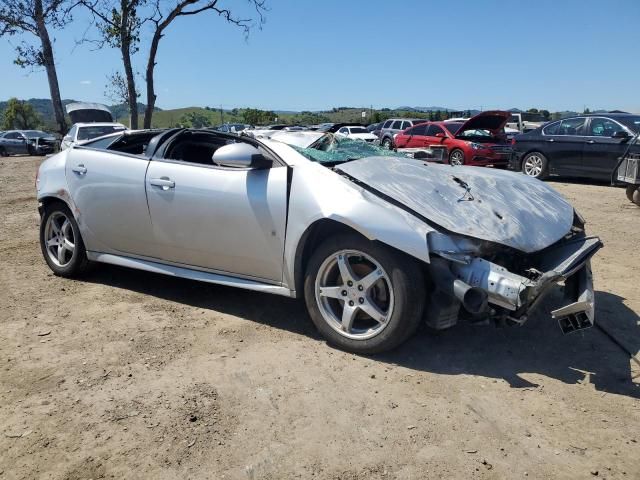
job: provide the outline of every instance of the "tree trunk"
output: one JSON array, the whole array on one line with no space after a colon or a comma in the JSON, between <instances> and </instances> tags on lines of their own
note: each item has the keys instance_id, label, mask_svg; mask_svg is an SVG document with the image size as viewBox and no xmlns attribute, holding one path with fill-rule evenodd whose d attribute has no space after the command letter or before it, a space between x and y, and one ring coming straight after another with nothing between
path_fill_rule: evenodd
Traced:
<instances>
[{"instance_id":1,"label":"tree trunk","mask_svg":"<svg viewBox=\"0 0 640 480\"><path fill-rule=\"evenodd\" d=\"M57 74L50 38L45 23L42 0L35 0L35 16L38 33L42 46L42 52L44 64L47 74L53 108L58 131L62 135L67 134L67 127L61 99Z\"/></svg>"},{"instance_id":2,"label":"tree trunk","mask_svg":"<svg viewBox=\"0 0 640 480\"><path fill-rule=\"evenodd\" d=\"M156 29L151 43L146 71L146 80L147 102L145 111L143 128L147 129L151 128L151 122L157 96L156 96L154 88L154 71L156 63L155 62L159 42L162 36L162 30Z\"/></svg>"},{"instance_id":3,"label":"tree trunk","mask_svg":"<svg viewBox=\"0 0 640 480\"><path fill-rule=\"evenodd\" d=\"M137 96L134 74L131 59L131 40L129 30L127 26L130 20L129 15L130 13L125 0L122 0L122 9L120 35L120 44L127 86L128 100L130 116L130 122L129 127L134 130L138 129L138 119Z\"/></svg>"}]
</instances>

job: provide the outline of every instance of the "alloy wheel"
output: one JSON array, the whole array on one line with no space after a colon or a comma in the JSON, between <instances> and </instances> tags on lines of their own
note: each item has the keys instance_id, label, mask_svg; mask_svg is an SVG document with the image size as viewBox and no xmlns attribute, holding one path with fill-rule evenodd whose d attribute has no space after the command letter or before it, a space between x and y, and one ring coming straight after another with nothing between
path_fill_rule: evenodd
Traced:
<instances>
[{"instance_id":1,"label":"alloy wheel","mask_svg":"<svg viewBox=\"0 0 640 480\"><path fill-rule=\"evenodd\" d=\"M378 335L387 326L392 314L394 305L394 296L390 278L386 272L374 258L357 250L342 250L328 257L319 268L315 283L315 298L321 314L327 324L341 335L351 339L364 340Z\"/></svg>"},{"instance_id":2,"label":"alloy wheel","mask_svg":"<svg viewBox=\"0 0 640 480\"><path fill-rule=\"evenodd\" d=\"M56 211L50 215L47 219L44 231L44 239L47 253L51 261L56 265L60 267L65 267L71 262L75 248L75 238L71 222L64 212Z\"/></svg>"},{"instance_id":3,"label":"alloy wheel","mask_svg":"<svg viewBox=\"0 0 640 480\"><path fill-rule=\"evenodd\" d=\"M464 163L464 154L460 151L455 151L451 154L450 159L450 164L453 165L463 165Z\"/></svg>"},{"instance_id":4,"label":"alloy wheel","mask_svg":"<svg viewBox=\"0 0 640 480\"><path fill-rule=\"evenodd\" d=\"M530 155L524 160L523 170L526 175L534 177L538 177L542 173L543 167L543 162L541 157L537 155Z\"/></svg>"}]
</instances>

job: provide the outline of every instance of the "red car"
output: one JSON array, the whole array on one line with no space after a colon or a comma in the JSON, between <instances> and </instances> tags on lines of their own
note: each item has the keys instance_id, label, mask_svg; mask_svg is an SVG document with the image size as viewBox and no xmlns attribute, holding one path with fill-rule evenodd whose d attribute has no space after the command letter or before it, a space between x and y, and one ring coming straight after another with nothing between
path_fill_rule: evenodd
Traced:
<instances>
[{"instance_id":1,"label":"red car","mask_svg":"<svg viewBox=\"0 0 640 480\"><path fill-rule=\"evenodd\" d=\"M511 114L505 111L485 111L463 122L451 121L422 123L412 127L397 135L394 141L396 148L421 148L443 145L447 147L447 162L453 165L485 165L504 166L508 164L512 151L511 143L507 138L504 132L504 127Z\"/></svg>"}]
</instances>

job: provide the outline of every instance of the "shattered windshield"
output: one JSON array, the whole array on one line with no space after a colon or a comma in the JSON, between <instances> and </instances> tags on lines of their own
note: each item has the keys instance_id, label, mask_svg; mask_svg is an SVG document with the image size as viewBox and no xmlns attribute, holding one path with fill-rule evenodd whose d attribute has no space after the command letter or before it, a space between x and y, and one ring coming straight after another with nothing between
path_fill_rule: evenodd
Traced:
<instances>
[{"instance_id":1,"label":"shattered windshield","mask_svg":"<svg viewBox=\"0 0 640 480\"><path fill-rule=\"evenodd\" d=\"M338 137L332 134L326 134L315 142L309 147L305 148L289 145L310 160L321 163L342 163L367 157L380 156L399 158L406 158L406 155L402 154L359 140Z\"/></svg>"}]
</instances>

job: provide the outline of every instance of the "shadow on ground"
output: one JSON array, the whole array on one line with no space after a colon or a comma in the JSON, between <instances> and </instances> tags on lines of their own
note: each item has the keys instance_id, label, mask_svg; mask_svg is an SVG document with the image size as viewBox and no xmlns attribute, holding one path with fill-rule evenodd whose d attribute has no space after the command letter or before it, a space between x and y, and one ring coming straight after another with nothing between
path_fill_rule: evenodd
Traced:
<instances>
[{"instance_id":1,"label":"shadow on ground","mask_svg":"<svg viewBox=\"0 0 640 480\"><path fill-rule=\"evenodd\" d=\"M640 398L639 378L633 378L629 356L597 327L564 335L549 313L560 301L562 295L558 294L550 298L544 310L533 316L524 326L499 329L461 324L449 330L435 333L422 329L411 340L395 351L373 357L377 360L421 371L449 375L468 374L506 380L513 388L536 387L520 375L530 373L541 374L568 384L588 381L599 391ZM303 302L282 297L203 283L111 266L99 266L84 281L109 285L196 307L220 312L313 338L320 338L306 313ZM640 319L636 313L624 305L623 298L606 292L596 292L596 322L621 341L627 350L635 355L640 351Z\"/></svg>"}]
</instances>

